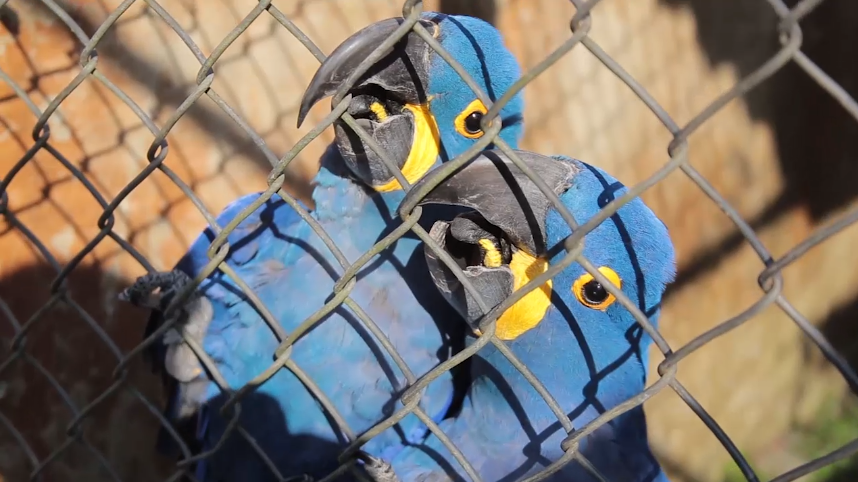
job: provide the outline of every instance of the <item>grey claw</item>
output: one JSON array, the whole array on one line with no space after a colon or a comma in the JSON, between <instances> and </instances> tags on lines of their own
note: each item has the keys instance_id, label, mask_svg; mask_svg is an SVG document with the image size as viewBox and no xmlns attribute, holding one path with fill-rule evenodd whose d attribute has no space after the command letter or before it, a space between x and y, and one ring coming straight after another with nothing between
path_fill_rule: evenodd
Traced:
<instances>
[{"instance_id":1,"label":"grey claw","mask_svg":"<svg viewBox=\"0 0 858 482\"><path fill-rule=\"evenodd\" d=\"M362 451L358 453L358 458L364 461L364 469L374 482L400 482L400 480L395 473L391 464L380 458L377 458Z\"/></svg>"},{"instance_id":2,"label":"grey claw","mask_svg":"<svg viewBox=\"0 0 858 482\"><path fill-rule=\"evenodd\" d=\"M132 285L117 295L120 300L128 302L138 307L159 308L169 303L169 300L188 283L193 280L187 274L179 270L174 270L167 272L161 272L149 273L138 278ZM160 289L161 293L160 296L155 296L151 293L156 289Z\"/></svg>"}]
</instances>

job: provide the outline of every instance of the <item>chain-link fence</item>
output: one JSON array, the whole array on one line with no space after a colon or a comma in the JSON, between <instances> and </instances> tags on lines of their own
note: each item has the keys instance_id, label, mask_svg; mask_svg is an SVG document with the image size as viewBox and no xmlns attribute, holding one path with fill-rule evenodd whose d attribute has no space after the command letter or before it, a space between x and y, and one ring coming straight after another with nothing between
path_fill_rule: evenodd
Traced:
<instances>
[{"instance_id":1,"label":"chain-link fence","mask_svg":"<svg viewBox=\"0 0 858 482\"><path fill-rule=\"evenodd\" d=\"M563 443L565 454L553 467L577 460L588 466L575 449L580 438L668 387L677 393L715 435L750 482L759 480L735 444L676 378L678 363L714 339L743 324L773 303L782 309L840 372L851 389L858 394L858 376L824 337L782 294L783 282L781 271L813 248L858 220L858 209L850 211L794 247L776 260L741 216L689 162L686 139L729 102L749 92L793 61L858 120L858 103L801 51L802 31L798 23L824 0L803 0L790 9L781 0L767 0L781 20L779 30L781 50L682 126L677 124L652 96L588 36L593 19L590 12L600 1L572 0L577 10L570 22L570 39L523 75L508 92L494 103L417 20L423 10L422 1L407 0L401 9L405 22L340 86L332 101L332 112L279 159L231 106L212 88L217 63L228 47L261 15L271 15L321 62L326 56L290 19L268 1L261 1L207 58L170 13L153 0L144 0L151 10L177 34L200 63L195 89L159 127L134 100L98 70L98 43L135 0L124 0L90 38L55 0L39 0L69 27L84 47L80 54L80 73L42 109L2 70L0 76L38 119L32 131L33 145L4 177L0 186L0 209L7 223L26 237L56 272L49 303L24 322L18 321L2 299L0 307L15 333L0 366L0 376L16 364L28 364L53 387L74 415L67 429L66 442L40 459L12 420L0 412L0 423L13 436L32 466L31 480L40 480L46 468L74 446L87 448L116 480L121 480L104 455L88 441L82 423L95 409L118 391L129 391L166 427L170 426L159 408L127 381L129 363L170 329L175 320L166 323L129 353L123 353L98 322L68 294L67 279L83 258L109 237L150 272L156 271L143 255L115 231L115 212L122 201L156 170L160 170L196 205L218 235L209 248L210 261L197 278L172 300L165 314L169 318L203 279L219 269L245 291L282 342L276 362L248 385L262 384L281 368L304 377L301 367L289 359L289 346L312 325L342 304L355 307L349 296L360 268L410 230L445 259L437 243L417 223L423 210L409 201L398 209L404 223L352 264L296 199L283 189L285 170L307 144L340 118L372 146L372 139L347 112L350 86L410 30L417 34L461 75L477 96L489 109L483 120L485 135L465 152L438 168L443 176L451 173L492 142L521 167L521 160L498 135L501 123L492 121L510 98L575 47L586 49L635 93L673 135L663 167L578 228L563 205L555 205L576 231L565 241L566 257L488 313L486 320L494 320L510 305L575 261L605 286L612 286L581 254L581 242L587 233L622 206L678 169L694 182L733 222L766 266L757 279L762 293L755 305L677 349L671 348L646 317L621 291L609 289L647 332L666 359L658 366L659 379L641 394L604 413L585 427L575 427L556 402L546 399L569 436ZM224 261L230 251L226 236L243 220L276 193L287 202L320 237L340 263L341 274L329 302L286 338L264 305ZM205 96L215 103L247 133L272 165L267 191L226 226L219 226L194 193L164 162L168 155L167 134L198 100ZM130 108L155 137L145 155L149 163L114 199L108 200L51 142L50 119L65 100L88 78L94 78ZM9 208L7 186L39 151L49 153L83 184L104 211L98 222L99 233L65 265L61 265L48 248ZM109 348L117 360L113 384L85 406L77 406L62 385L37 359L28 354L27 336L44 312L61 303L77 313ZM494 334L494 321L489 321L478 341L420 378L408 376L409 386L401 396L404 408L359 437L347 426L339 427L355 441L343 452L341 473L350 469L361 444L413 412L438 435L440 429L418 405L421 390L445 371L461 363L488 344L496 345L541 393L547 393L540 383ZM839 449L774 478L779 482L793 480L858 452L858 439ZM229 417L237 417L246 389L232 392L202 348L192 340L185 339L228 397ZM170 480L193 476L187 469L196 460L212 455L212 451L194 455L181 442L185 455ZM397 167L382 152L378 152L400 184L408 189L410 185ZM389 343L382 343L405 374L412 373ZM379 327L360 310L352 310L373 333ZM480 480L467 460L456 458L473 480ZM278 478L284 480L266 454L258 452ZM466 287L470 284L455 264L448 264ZM248 437L241 424L230 424L229 431ZM325 407L333 406L322 392L313 393ZM416 198L424 197L433 185L426 185ZM538 480L546 474L537 474L529 480ZM0 8L10 1L0 0Z\"/></svg>"}]
</instances>

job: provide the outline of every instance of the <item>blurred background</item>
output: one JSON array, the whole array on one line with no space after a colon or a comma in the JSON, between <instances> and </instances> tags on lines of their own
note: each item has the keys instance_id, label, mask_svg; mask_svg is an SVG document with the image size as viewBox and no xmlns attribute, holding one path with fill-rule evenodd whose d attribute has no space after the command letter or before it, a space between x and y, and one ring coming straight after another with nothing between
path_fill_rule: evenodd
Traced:
<instances>
[{"instance_id":1,"label":"blurred background","mask_svg":"<svg viewBox=\"0 0 858 482\"><path fill-rule=\"evenodd\" d=\"M858 123L798 67L790 63L748 95L730 103L690 137L689 161L738 209L776 258L855 204L858 196ZM772 306L744 325L704 347L680 364L679 379L721 425L766 480L858 437L858 412L843 380L780 309ZM774 9L764 0L605 0L594 9L591 37L629 72L682 125L773 55L779 47ZM50 286L57 273L16 225L0 221L0 363L7 359L14 318L20 325L37 316L27 337L26 352L54 376L80 410L109 388L117 358L87 322L95 323L126 353L140 341L146 315L116 300L117 294L146 270L114 240L103 239L69 276L68 290L77 307L51 297ZM574 156L607 170L629 186L646 178L667 161L671 135L630 89L580 45L526 88L526 149ZM678 251L679 275L666 297L660 330L674 349L752 305L763 294L756 282L763 265L726 216L685 176L676 172L642 196L669 227ZM327 101L316 105L302 129L295 129L298 101L319 62L271 16L263 13L217 62L213 89L249 123L279 157L330 110ZM51 143L109 203L144 167L152 135L131 110L101 84L89 77L65 100L51 120ZM142 2L134 2L98 44L98 71L124 90L160 127L192 91L199 64L174 31ZM166 162L214 213L242 194L265 189L270 165L243 130L205 96L171 130ZM102 208L84 184L47 151L40 150L7 187L9 212L64 266L96 237ZM81 44L58 16L39 1L13 0L0 8L0 67L42 110L80 71ZM785 296L851 360L858 360L858 226L853 226L806 254L785 271ZM66 429L74 414L37 366L16 360L0 376L0 414L11 420L34 452L27 455L9 432L0 428L0 481L28 480L30 455L42 460L67 443ZM118 207L114 231L141 252L157 270L169 270L207 223L192 203L161 171L155 171ZM646 403L653 447L674 482L720 482L744 480L714 436L674 393L667 389ZM172 464L152 453L158 421L138 399L120 389L95 407L82 426L85 439L105 457L124 482L163 480ZM426 0L425 9L480 16L497 26L524 68L535 65L570 36L571 2L559 0ZM804 52L853 96L858 86L858 1L827 0L801 22ZM400 0L274 0L275 4L327 54L352 32L378 19L401 15ZM184 28L207 56L257 3L253 0L163 0L159 3ZM7 83L0 81L0 176L5 177L31 146L35 117ZM111 480L95 454L76 443L47 466L45 481ZM289 169L287 190L307 201L320 153L333 137L330 129L301 153ZM57 2L90 38L120 0L65 0ZM156 404L163 403L159 382L137 359L130 367L130 383ZM847 461L806 478L816 482L858 481L858 471ZM663 358L653 353L653 367Z\"/></svg>"}]
</instances>

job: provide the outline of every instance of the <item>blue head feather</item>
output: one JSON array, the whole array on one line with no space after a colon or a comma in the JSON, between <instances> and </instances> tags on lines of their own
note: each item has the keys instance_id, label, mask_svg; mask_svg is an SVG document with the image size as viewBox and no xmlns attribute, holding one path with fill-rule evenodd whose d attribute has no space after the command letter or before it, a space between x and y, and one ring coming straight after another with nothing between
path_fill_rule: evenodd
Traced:
<instances>
[{"instance_id":1,"label":"blue head feather","mask_svg":"<svg viewBox=\"0 0 858 482\"><path fill-rule=\"evenodd\" d=\"M667 228L638 196L625 205L616 213L587 234L583 253L596 267L608 266L621 277L623 291L656 327L663 292L675 275L675 255ZM560 198L579 223L584 223L599 212L607 204L627 191L625 186L606 172L582 162L558 156L558 160L572 163L581 170L570 187ZM567 303L575 319L593 320L592 325L602 327L601 337L618 336L632 330L641 330L630 313L619 302L615 302L603 312L592 310L577 302L571 292L572 283L585 272L579 264L575 263L554 278L555 288L554 297L558 296L557 286L563 286L561 298ZM546 220L547 246L558 243L572 233L558 211L551 209ZM639 346L646 348L652 341L644 333ZM551 259L551 263L558 263L564 257L562 252ZM642 358L644 377L647 368L646 357L644 353Z\"/></svg>"},{"instance_id":2,"label":"blue head feather","mask_svg":"<svg viewBox=\"0 0 858 482\"><path fill-rule=\"evenodd\" d=\"M423 17L437 22L440 27L439 42L475 81L492 102L496 102L520 77L520 68L514 55L506 48L500 32L489 23L474 17L424 13ZM430 107L440 131L442 147L442 157L444 161L451 159L471 146L478 140L465 137L455 130L454 121L477 97L455 70L439 55L433 51L430 70L428 93L431 98ZM523 95L519 91L500 112L503 128L498 136L515 148L523 135L523 116L524 106Z\"/></svg>"}]
</instances>

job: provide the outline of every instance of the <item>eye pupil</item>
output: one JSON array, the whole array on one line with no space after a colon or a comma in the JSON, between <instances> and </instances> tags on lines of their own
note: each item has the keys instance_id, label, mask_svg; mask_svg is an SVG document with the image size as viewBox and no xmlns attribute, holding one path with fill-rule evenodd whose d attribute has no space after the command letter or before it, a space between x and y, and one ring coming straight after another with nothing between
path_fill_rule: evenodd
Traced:
<instances>
[{"instance_id":1,"label":"eye pupil","mask_svg":"<svg viewBox=\"0 0 858 482\"><path fill-rule=\"evenodd\" d=\"M608 298L609 294L599 282L595 280L592 280L583 285L582 293L584 298L588 303L595 304L599 304L603 302Z\"/></svg>"},{"instance_id":2,"label":"eye pupil","mask_svg":"<svg viewBox=\"0 0 858 482\"><path fill-rule=\"evenodd\" d=\"M484 113L478 111L474 111L468 115L465 119L464 125L467 132L471 134L475 134L481 131L480 123Z\"/></svg>"}]
</instances>

